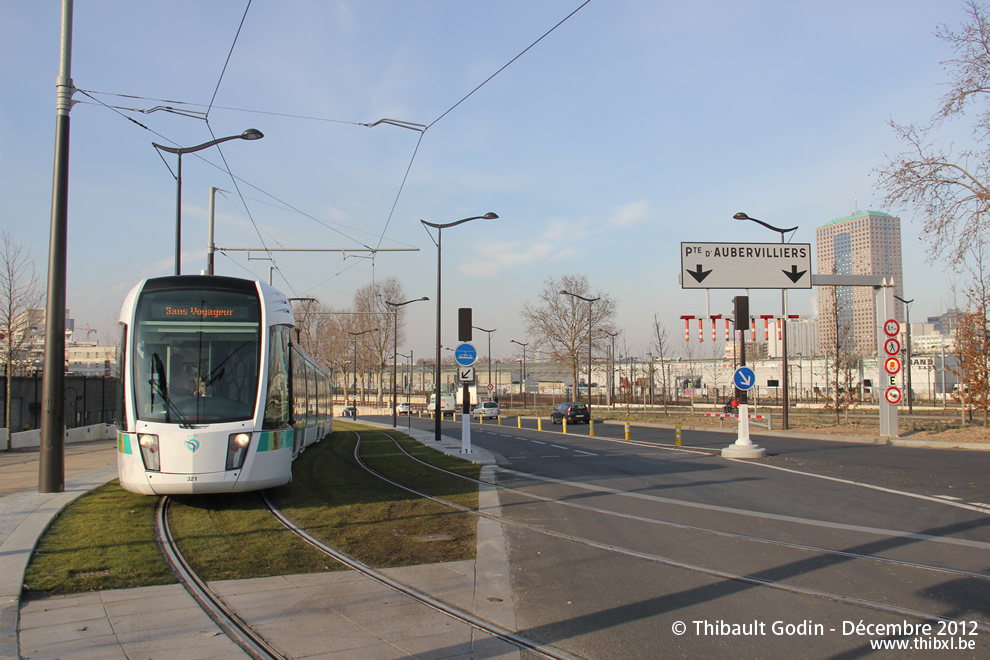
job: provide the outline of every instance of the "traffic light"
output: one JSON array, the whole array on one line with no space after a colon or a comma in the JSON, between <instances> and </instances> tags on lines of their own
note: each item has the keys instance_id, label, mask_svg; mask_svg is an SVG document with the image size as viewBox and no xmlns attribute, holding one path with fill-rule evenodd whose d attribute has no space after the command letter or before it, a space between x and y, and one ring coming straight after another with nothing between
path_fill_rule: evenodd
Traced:
<instances>
[{"instance_id":1,"label":"traffic light","mask_svg":"<svg viewBox=\"0 0 990 660\"><path fill-rule=\"evenodd\" d=\"M748 296L737 296L733 298L734 306L734 324L737 331L749 329L749 316L750 318Z\"/></svg>"},{"instance_id":2,"label":"traffic light","mask_svg":"<svg viewBox=\"0 0 990 660\"><path fill-rule=\"evenodd\" d=\"M472 341L472 308L458 308L458 340L463 342Z\"/></svg>"}]
</instances>

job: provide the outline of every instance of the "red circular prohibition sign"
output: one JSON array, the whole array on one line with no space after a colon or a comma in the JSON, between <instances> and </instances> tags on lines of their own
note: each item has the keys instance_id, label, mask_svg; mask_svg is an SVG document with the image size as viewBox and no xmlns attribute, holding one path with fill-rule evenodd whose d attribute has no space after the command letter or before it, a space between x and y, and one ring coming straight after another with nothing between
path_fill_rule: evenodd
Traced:
<instances>
[{"instance_id":1,"label":"red circular prohibition sign","mask_svg":"<svg viewBox=\"0 0 990 660\"><path fill-rule=\"evenodd\" d=\"M900 389L896 387L891 387L886 390L885 395L886 401L892 405L897 405L901 400L902 395Z\"/></svg>"}]
</instances>

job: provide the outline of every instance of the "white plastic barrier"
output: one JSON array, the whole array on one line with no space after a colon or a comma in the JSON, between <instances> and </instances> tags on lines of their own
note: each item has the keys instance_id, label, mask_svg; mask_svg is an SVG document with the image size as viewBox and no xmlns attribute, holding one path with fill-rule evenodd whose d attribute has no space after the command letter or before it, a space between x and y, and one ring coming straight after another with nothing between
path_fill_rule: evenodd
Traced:
<instances>
[{"instance_id":1,"label":"white plastic barrier","mask_svg":"<svg viewBox=\"0 0 990 660\"><path fill-rule=\"evenodd\" d=\"M65 429L65 443L67 444L116 439L117 432L116 425L101 424ZM13 449L40 447L41 436L40 429L13 433L11 440ZM6 430L2 428L0 438L6 438Z\"/></svg>"}]
</instances>

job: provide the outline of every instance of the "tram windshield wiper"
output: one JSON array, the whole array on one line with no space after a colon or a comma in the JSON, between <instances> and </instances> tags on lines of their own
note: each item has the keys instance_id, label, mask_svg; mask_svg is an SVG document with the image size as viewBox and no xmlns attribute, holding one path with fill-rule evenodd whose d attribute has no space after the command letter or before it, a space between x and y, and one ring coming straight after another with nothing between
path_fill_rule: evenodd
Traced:
<instances>
[{"instance_id":1,"label":"tram windshield wiper","mask_svg":"<svg viewBox=\"0 0 990 660\"><path fill-rule=\"evenodd\" d=\"M163 362L158 354L154 352L153 357L155 375L157 379L153 376L149 381L151 387L152 401L156 390L163 401L165 405L165 423L171 423L170 413L175 415L180 420L179 424L180 428L193 428L189 421L179 410L169 397L167 392L168 386Z\"/></svg>"}]
</instances>

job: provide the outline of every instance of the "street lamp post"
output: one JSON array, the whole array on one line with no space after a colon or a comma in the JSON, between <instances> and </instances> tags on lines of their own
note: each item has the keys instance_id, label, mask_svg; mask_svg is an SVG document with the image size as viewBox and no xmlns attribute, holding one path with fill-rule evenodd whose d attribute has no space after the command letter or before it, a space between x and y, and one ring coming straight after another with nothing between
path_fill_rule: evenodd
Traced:
<instances>
[{"instance_id":1,"label":"street lamp post","mask_svg":"<svg viewBox=\"0 0 990 660\"><path fill-rule=\"evenodd\" d=\"M789 382L787 364L787 306L786 289L781 289L782 312L781 327L781 354L783 367L782 372L783 399L782 404L782 430L787 430L789 426L789 397L788 390ZM765 222L749 216L743 212L734 214L733 219L752 221L780 234L781 244L785 244L785 233L797 231L798 227L782 229L771 225Z\"/></svg>"},{"instance_id":2,"label":"street lamp post","mask_svg":"<svg viewBox=\"0 0 990 660\"><path fill-rule=\"evenodd\" d=\"M481 216L473 216L449 223L443 224L430 223L424 220L420 222L425 226L437 229L437 238L435 242L437 246L437 285L436 308L436 356L434 389L435 405L435 441L439 442L441 438L441 398L440 383L441 345L441 272L442 262L441 258L442 250L442 229L459 225L476 219L497 219L499 216L493 212L489 212Z\"/></svg>"},{"instance_id":3,"label":"street lamp post","mask_svg":"<svg viewBox=\"0 0 990 660\"><path fill-rule=\"evenodd\" d=\"M563 295L567 295L589 303L589 331L588 344L589 348L588 367L588 407L590 412L592 402L591 399L592 363L592 323L593 319L592 308L592 304L600 300L600 297L590 299L564 290L558 292ZM575 382L575 395L577 395L578 384Z\"/></svg>"},{"instance_id":4,"label":"street lamp post","mask_svg":"<svg viewBox=\"0 0 990 660\"><path fill-rule=\"evenodd\" d=\"M356 408L357 394L357 349L356 345L357 343L356 337L373 332L379 331L379 328L372 329L360 332L354 332L348 331L348 334L355 338L353 341L354 352L353 371L353 394L355 401L355 406Z\"/></svg>"},{"instance_id":5,"label":"street lamp post","mask_svg":"<svg viewBox=\"0 0 990 660\"><path fill-rule=\"evenodd\" d=\"M521 342L514 340L510 340L511 342L521 346L523 349L522 375L521 382L521 390L523 397L523 408L525 408L526 402L525 390L526 380L526 347L530 344ZM510 386L511 384L511 377L510 379Z\"/></svg>"},{"instance_id":6,"label":"street lamp post","mask_svg":"<svg viewBox=\"0 0 990 660\"><path fill-rule=\"evenodd\" d=\"M910 304L914 302L914 299L906 300L894 294L894 298L906 305L906 357L904 367L906 370L906 383L908 407L908 414L913 413L912 378L911 380L911 336L910 313Z\"/></svg>"},{"instance_id":7,"label":"street lamp post","mask_svg":"<svg viewBox=\"0 0 990 660\"><path fill-rule=\"evenodd\" d=\"M397 334L398 308L411 303L423 301L428 301L429 297L422 297L422 298L410 300L400 303L396 303L388 301L384 301L386 305L395 308L393 312L394 321L393 342L393 362L392 385L392 414L393 428L397 428L397 413L396 409L397 405L396 380L397 363L398 359L397 346Z\"/></svg>"},{"instance_id":8,"label":"street lamp post","mask_svg":"<svg viewBox=\"0 0 990 660\"><path fill-rule=\"evenodd\" d=\"M614 333L605 331L606 333L611 339L610 365L609 368L609 400L608 404L610 408L614 409L615 405L614 394L615 355L615 337L620 333L616 332Z\"/></svg>"},{"instance_id":9,"label":"street lamp post","mask_svg":"<svg viewBox=\"0 0 990 660\"><path fill-rule=\"evenodd\" d=\"M176 227L175 250L175 275L181 275L180 255L181 247L181 166L183 154L196 152L224 142L237 139L250 140L256 140L265 137L261 131L251 128L238 135L230 136L214 140L191 147L173 147L152 143L156 149L177 155L176 191Z\"/></svg>"},{"instance_id":10,"label":"street lamp post","mask_svg":"<svg viewBox=\"0 0 990 660\"><path fill-rule=\"evenodd\" d=\"M488 384L491 385L492 383L492 379L491 366L492 362L491 351L491 335L498 329L487 330L483 328L476 326L471 326L475 329L488 333ZM489 399L491 399L492 394L489 394ZM494 390L490 390L490 392L494 392Z\"/></svg>"}]
</instances>

